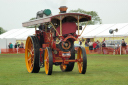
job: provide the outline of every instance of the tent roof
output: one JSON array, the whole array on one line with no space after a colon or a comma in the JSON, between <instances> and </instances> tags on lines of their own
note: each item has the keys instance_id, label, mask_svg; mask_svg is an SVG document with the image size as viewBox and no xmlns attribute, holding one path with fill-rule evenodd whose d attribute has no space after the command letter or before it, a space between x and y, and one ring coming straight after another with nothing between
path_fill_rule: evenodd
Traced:
<instances>
[{"instance_id":1,"label":"tent roof","mask_svg":"<svg viewBox=\"0 0 128 85\"><path fill-rule=\"evenodd\" d=\"M103 32L112 26L114 25L112 24L103 24L101 25L100 25L90 32L91 33L84 34L84 36L91 36L95 37L99 34ZM86 31L86 30L87 29L83 30ZM90 29L92 28L91 26ZM109 32L109 31L108 30L108 32ZM83 35L82 34L82 36L83 36Z\"/></svg>"},{"instance_id":2,"label":"tent roof","mask_svg":"<svg viewBox=\"0 0 128 85\"><path fill-rule=\"evenodd\" d=\"M110 34L109 31L110 29L114 29L118 28L118 32L114 32L114 37L121 37L128 36L128 23L120 23L118 24L107 24L93 25L88 25L83 32L80 38L82 37L84 38L88 38L103 37L113 37L113 34ZM9 39L7 38L15 38L17 40L26 40L29 35L31 35L35 34L35 28L22 28L20 29L13 29L2 34L0 36L1 39L5 38ZM82 32L80 29L80 33ZM78 33L77 31L76 33Z\"/></svg>"},{"instance_id":3,"label":"tent roof","mask_svg":"<svg viewBox=\"0 0 128 85\"><path fill-rule=\"evenodd\" d=\"M96 35L96 37L113 37L113 34L111 34L109 32L110 29L113 29L113 30L117 28L118 29L118 32L114 32L114 35L115 37L121 37L121 36L124 36L126 30L123 30L121 31L121 29L123 29L124 27L128 25L128 23L115 24L113 25L102 32ZM105 27L106 28L106 27ZM122 32L123 31L123 32Z\"/></svg>"},{"instance_id":4,"label":"tent roof","mask_svg":"<svg viewBox=\"0 0 128 85\"><path fill-rule=\"evenodd\" d=\"M15 38L17 40L26 40L29 35L31 35L35 34L35 28L21 28L19 29L13 29L2 34L0 36L1 39L6 38Z\"/></svg>"},{"instance_id":5,"label":"tent roof","mask_svg":"<svg viewBox=\"0 0 128 85\"><path fill-rule=\"evenodd\" d=\"M117 24L107 24L93 25L88 25L83 32L81 36L82 37L87 38L102 37L113 37L113 34L110 34L109 31L110 29L114 29L113 30L117 28L118 30L118 32L114 32L114 37L119 37L128 36L128 23L121 23Z\"/></svg>"}]
</instances>

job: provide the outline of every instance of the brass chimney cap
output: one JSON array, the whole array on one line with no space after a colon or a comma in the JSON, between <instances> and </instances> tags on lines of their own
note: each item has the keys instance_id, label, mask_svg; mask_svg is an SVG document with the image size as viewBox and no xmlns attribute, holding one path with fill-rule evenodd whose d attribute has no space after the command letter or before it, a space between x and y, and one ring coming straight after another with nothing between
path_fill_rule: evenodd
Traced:
<instances>
[{"instance_id":1,"label":"brass chimney cap","mask_svg":"<svg viewBox=\"0 0 128 85\"><path fill-rule=\"evenodd\" d=\"M60 8L60 13L66 13L66 12L68 8L65 6L60 6L59 10Z\"/></svg>"}]
</instances>

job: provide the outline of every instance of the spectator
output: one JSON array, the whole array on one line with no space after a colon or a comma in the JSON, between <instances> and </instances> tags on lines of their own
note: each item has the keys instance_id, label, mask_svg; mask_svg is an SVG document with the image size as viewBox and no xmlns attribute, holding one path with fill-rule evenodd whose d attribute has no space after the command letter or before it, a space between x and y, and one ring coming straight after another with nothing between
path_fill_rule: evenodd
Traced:
<instances>
[{"instance_id":1,"label":"spectator","mask_svg":"<svg viewBox=\"0 0 128 85\"><path fill-rule=\"evenodd\" d=\"M122 53L125 54L126 54L126 44L124 40L122 40L122 45L121 43L122 47Z\"/></svg>"},{"instance_id":2,"label":"spectator","mask_svg":"<svg viewBox=\"0 0 128 85\"><path fill-rule=\"evenodd\" d=\"M120 47L119 44L117 44L117 48L115 49L118 49Z\"/></svg>"},{"instance_id":3,"label":"spectator","mask_svg":"<svg viewBox=\"0 0 128 85\"><path fill-rule=\"evenodd\" d=\"M11 42L9 45L10 50L11 49L13 48L13 44Z\"/></svg>"},{"instance_id":4,"label":"spectator","mask_svg":"<svg viewBox=\"0 0 128 85\"><path fill-rule=\"evenodd\" d=\"M97 40L96 44L97 42L97 48L100 48L101 47L101 43Z\"/></svg>"},{"instance_id":5,"label":"spectator","mask_svg":"<svg viewBox=\"0 0 128 85\"><path fill-rule=\"evenodd\" d=\"M14 48L17 48L17 43L15 43Z\"/></svg>"},{"instance_id":6,"label":"spectator","mask_svg":"<svg viewBox=\"0 0 128 85\"><path fill-rule=\"evenodd\" d=\"M122 46L126 46L126 44L124 40L122 42Z\"/></svg>"},{"instance_id":7,"label":"spectator","mask_svg":"<svg viewBox=\"0 0 128 85\"><path fill-rule=\"evenodd\" d=\"M90 41L89 44L89 50L93 50L93 42Z\"/></svg>"},{"instance_id":8,"label":"spectator","mask_svg":"<svg viewBox=\"0 0 128 85\"><path fill-rule=\"evenodd\" d=\"M97 46L97 43L95 41L93 44L93 49L95 50Z\"/></svg>"},{"instance_id":9,"label":"spectator","mask_svg":"<svg viewBox=\"0 0 128 85\"><path fill-rule=\"evenodd\" d=\"M99 48L99 41L97 40L96 44L97 43L96 49L97 48Z\"/></svg>"},{"instance_id":10,"label":"spectator","mask_svg":"<svg viewBox=\"0 0 128 85\"><path fill-rule=\"evenodd\" d=\"M79 41L79 45L82 45L82 41L80 39Z\"/></svg>"},{"instance_id":11,"label":"spectator","mask_svg":"<svg viewBox=\"0 0 128 85\"><path fill-rule=\"evenodd\" d=\"M107 52L105 49L106 45L104 41L102 41L102 50L103 54L106 54Z\"/></svg>"},{"instance_id":12,"label":"spectator","mask_svg":"<svg viewBox=\"0 0 128 85\"><path fill-rule=\"evenodd\" d=\"M82 42L84 42L84 38L82 36Z\"/></svg>"},{"instance_id":13,"label":"spectator","mask_svg":"<svg viewBox=\"0 0 128 85\"><path fill-rule=\"evenodd\" d=\"M17 44L18 48L20 45L18 41Z\"/></svg>"},{"instance_id":14,"label":"spectator","mask_svg":"<svg viewBox=\"0 0 128 85\"><path fill-rule=\"evenodd\" d=\"M102 47L106 47L106 45L104 41L102 43Z\"/></svg>"},{"instance_id":15,"label":"spectator","mask_svg":"<svg viewBox=\"0 0 128 85\"><path fill-rule=\"evenodd\" d=\"M85 43L85 47L88 47L89 45L87 41Z\"/></svg>"},{"instance_id":16,"label":"spectator","mask_svg":"<svg viewBox=\"0 0 128 85\"><path fill-rule=\"evenodd\" d=\"M24 43L22 41L19 47L20 48L24 48Z\"/></svg>"}]
</instances>

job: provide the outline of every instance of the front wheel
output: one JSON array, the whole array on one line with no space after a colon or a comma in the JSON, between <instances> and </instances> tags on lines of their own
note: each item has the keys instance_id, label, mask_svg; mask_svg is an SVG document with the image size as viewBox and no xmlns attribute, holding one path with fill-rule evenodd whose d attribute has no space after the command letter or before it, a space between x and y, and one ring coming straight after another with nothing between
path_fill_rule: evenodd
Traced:
<instances>
[{"instance_id":1,"label":"front wheel","mask_svg":"<svg viewBox=\"0 0 128 85\"><path fill-rule=\"evenodd\" d=\"M47 75L51 75L52 74L53 62L52 50L48 47L45 49L44 59L45 71L45 72Z\"/></svg>"},{"instance_id":2,"label":"front wheel","mask_svg":"<svg viewBox=\"0 0 128 85\"><path fill-rule=\"evenodd\" d=\"M87 65L87 59L86 52L84 47L79 47L78 50L77 54L77 58L78 62L77 61L79 73L84 74L86 73Z\"/></svg>"}]
</instances>

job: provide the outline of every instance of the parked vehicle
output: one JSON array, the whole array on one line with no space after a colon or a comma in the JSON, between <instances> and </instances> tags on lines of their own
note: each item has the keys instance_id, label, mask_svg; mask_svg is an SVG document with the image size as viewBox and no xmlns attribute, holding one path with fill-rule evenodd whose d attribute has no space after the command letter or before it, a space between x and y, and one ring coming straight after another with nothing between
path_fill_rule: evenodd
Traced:
<instances>
[{"instance_id":1,"label":"parked vehicle","mask_svg":"<svg viewBox=\"0 0 128 85\"><path fill-rule=\"evenodd\" d=\"M72 71L74 67L74 63L77 62L78 66L78 69L80 74L84 74L86 73L87 65L87 59L86 52L84 47L79 46L77 53L77 58L75 58L74 41L76 41L81 34L79 32L79 23L82 22L90 21L91 20L91 16L83 14L77 13L65 13L67 8L67 7L64 6L59 8L61 12L62 13L53 16L51 15L51 11L48 9L42 12L42 11L37 13L37 19L30 21L22 23L23 27L33 26L34 24L35 28L35 34L28 37L26 41L25 52L25 59L27 70L30 73L38 73L40 69L40 68L45 67L45 73L48 75L52 75L53 65L60 66L60 69L63 71ZM36 28L39 24L40 26L39 30ZM76 32L78 29L78 34L76 34Z\"/></svg>"}]
</instances>

